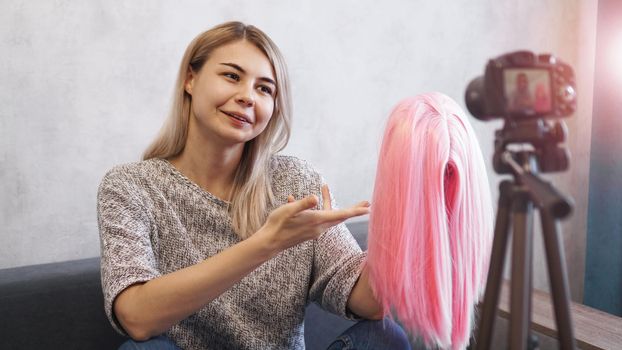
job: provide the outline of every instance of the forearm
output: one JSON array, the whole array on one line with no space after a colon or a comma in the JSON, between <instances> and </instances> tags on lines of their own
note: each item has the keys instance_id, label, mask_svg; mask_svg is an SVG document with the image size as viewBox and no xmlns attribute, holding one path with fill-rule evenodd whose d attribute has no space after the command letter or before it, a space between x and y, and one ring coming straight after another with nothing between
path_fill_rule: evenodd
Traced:
<instances>
[{"instance_id":1,"label":"forearm","mask_svg":"<svg viewBox=\"0 0 622 350\"><path fill-rule=\"evenodd\" d=\"M115 301L114 310L118 320L131 337L138 340L146 339L164 332L172 326L200 309L219 296L275 254L274 250L266 244L261 235L257 234L245 240L200 263L162 276L142 284L130 287L120 294Z\"/></svg>"},{"instance_id":2,"label":"forearm","mask_svg":"<svg viewBox=\"0 0 622 350\"><path fill-rule=\"evenodd\" d=\"M361 274L350 294L347 304L349 310L360 317L367 319L378 320L383 318L384 314L382 307L374 297L370 283L369 271L367 265L365 265Z\"/></svg>"}]
</instances>

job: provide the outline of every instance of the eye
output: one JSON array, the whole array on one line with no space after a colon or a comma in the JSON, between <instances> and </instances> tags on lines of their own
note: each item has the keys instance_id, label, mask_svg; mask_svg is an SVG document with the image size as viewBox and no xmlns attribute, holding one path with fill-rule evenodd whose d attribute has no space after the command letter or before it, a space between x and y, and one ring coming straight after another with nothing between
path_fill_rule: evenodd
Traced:
<instances>
[{"instance_id":1,"label":"eye","mask_svg":"<svg viewBox=\"0 0 622 350\"><path fill-rule=\"evenodd\" d=\"M273 90L268 86L264 85L260 85L259 87L260 91L261 91L266 94L271 95Z\"/></svg>"},{"instance_id":2,"label":"eye","mask_svg":"<svg viewBox=\"0 0 622 350\"><path fill-rule=\"evenodd\" d=\"M238 74L231 72L227 72L222 75L228 78L233 80L238 81L240 80L240 76Z\"/></svg>"}]
</instances>

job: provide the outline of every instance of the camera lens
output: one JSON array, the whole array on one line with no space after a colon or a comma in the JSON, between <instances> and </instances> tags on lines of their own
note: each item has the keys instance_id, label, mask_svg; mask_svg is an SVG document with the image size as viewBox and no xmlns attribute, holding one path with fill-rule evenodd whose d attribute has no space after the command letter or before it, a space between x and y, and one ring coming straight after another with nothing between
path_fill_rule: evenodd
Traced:
<instances>
[{"instance_id":1,"label":"camera lens","mask_svg":"<svg viewBox=\"0 0 622 350\"><path fill-rule=\"evenodd\" d=\"M482 120L486 120L485 111L484 90L484 86L483 77L480 76L472 80L467 87L465 94L465 101L468 111L476 118Z\"/></svg>"}]
</instances>

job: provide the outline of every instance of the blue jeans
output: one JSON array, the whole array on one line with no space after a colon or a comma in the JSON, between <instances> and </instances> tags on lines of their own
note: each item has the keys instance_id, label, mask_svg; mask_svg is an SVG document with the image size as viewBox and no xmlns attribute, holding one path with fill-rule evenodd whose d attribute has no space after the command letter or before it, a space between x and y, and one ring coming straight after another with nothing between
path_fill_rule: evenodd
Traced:
<instances>
[{"instance_id":1,"label":"blue jeans","mask_svg":"<svg viewBox=\"0 0 622 350\"><path fill-rule=\"evenodd\" d=\"M168 338L164 336L157 336L159 337L152 338L146 341L142 342L138 342L130 339L121 345L118 350L181 350L175 343Z\"/></svg>"},{"instance_id":2,"label":"blue jeans","mask_svg":"<svg viewBox=\"0 0 622 350\"><path fill-rule=\"evenodd\" d=\"M369 320L361 321L344 331L326 350L364 350L383 349L402 350L411 349L407 335L401 327L390 319L386 318L384 320L376 321Z\"/></svg>"},{"instance_id":3,"label":"blue jeans","mask_svg":"<svg viewBox=\"0 0 622 350\"><path fill-rule=\"evenodd\" d=\"M330 344L327 350L362 350L385 349L397 350L406 349L411 349L407 336L401 327L389 319L378 321L360 321L342 333L334 342ZM137 342L130 339L122 345L118 350L181 350L172 341L164 336L160 336L143 342Z\"/></svg>"}]
</instances>

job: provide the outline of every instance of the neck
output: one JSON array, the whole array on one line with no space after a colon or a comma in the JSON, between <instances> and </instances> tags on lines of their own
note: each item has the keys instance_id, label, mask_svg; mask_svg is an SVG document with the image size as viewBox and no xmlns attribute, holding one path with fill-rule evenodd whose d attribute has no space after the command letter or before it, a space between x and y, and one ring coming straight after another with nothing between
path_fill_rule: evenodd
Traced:
<instances>
[{"instance_id":1,"label":"neck","mask_svg":"<svg viewBox=\"0 0 622 350\"><path fill-rule=\"evenodd\" d=\"M244 146L243 144L236 145L227 147L210 142L204 138L197 137L198 135L189 131L188 137L183 151L169 160L179 171L202 188L219 198L229 202L231 195L235 173L240 162Z\"/></svg>"}]
</instances>

